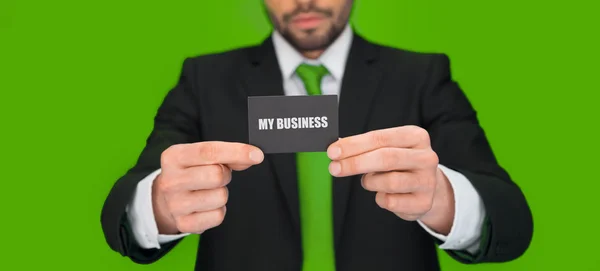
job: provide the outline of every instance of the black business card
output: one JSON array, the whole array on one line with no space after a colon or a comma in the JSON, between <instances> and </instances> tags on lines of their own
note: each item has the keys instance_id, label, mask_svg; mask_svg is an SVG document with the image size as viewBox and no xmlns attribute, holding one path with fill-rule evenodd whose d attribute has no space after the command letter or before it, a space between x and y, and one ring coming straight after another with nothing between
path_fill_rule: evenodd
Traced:
<instances>
[{"instance_id":1,"label":"black business card","mask_svg":"<svg viewBox=\"0 0 600 271\"><path fill-rule=\"evenodd\" d=\"M249 144L259 147L265 153L325 152L330 144L338 140L338 95L316 95L314 96L254 96L248 98Z\"/></svg>"}]
</instances>

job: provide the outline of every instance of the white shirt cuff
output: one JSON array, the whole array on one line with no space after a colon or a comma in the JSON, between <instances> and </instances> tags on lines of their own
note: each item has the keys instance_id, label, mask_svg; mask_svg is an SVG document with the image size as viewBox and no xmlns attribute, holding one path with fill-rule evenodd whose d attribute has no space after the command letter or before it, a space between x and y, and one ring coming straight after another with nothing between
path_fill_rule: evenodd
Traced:
<instances>
[{"instance_id":1,"label":"white shirt cuff","mask_svg":"<svg viewBox=\"0 0 600 271\"><path fill-rule=\"evenodd\" d=\"M479 249L482 228L485 217L485 209L482 199L468 179L462 174L439 164L439 167L448 179L454 192L455 206L455 214L453 224L448 236L443 235L435 232L418 220L417 222L430 234L444 243L439 246L440 249L449 250L466 250L475 255Z\"/></svg>"},{"instance_id":2,"label":"white shirt cuff","mask_svg":"<svg viewBox=\"0 0 600 271\"><path fill-rule=\"evenodd\" d=\"M134 237L139 246L145 249L149 249L153 248L160 249L160 244L167 243L181 238L189 234L167 235L159 234L154 215L152 201L152 187L155 178L160 174L161 170L158 169L139 182L133 197L131 204L127 206L127 213Z\"/></svg>"}]
</instances>

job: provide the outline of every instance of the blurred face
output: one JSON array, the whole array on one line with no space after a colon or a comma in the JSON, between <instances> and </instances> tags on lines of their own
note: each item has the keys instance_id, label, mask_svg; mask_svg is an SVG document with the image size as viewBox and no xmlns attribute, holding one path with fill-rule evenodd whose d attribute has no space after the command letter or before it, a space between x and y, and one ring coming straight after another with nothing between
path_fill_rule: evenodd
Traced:
<instances>
[{"instance_id":1,"label":"blurred face","mask_svg":"<svg viewBox=\"0 0 600 271\"><path fill-rule=\"evenodd\" d=\"M343 30L348 21L352 6L354 0L265 0L265 5L273 25L291 45L301 52L321 51L327 48L339 35Z\"/></svg>"}]
</instances>

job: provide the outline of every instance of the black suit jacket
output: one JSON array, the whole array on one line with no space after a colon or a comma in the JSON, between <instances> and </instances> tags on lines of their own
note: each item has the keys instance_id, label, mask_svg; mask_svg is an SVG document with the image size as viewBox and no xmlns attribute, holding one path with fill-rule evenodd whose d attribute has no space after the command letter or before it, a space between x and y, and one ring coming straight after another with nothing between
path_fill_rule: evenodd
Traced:
<instances>
[{"instance_id":1,"label":"black suit jacket","mask_svg":"<svg viewBox=\"0 0 600 271\"><path fill-rule=\"evenodd\" d=\"M471 104L451 77L448 58L442 54L424 54L376 45L355 34L348 59L342 86L339 108L341 138L374 130L405 125L417 125L429 130L433 149L439 155L440 163L465 175L472 183L483 199L487 214L481 245L481 252L474 256L462 251L448 251L455 259L464 263L499 262L515 259L524 253L532 237L533 224L529 207L520 189L497 163ZM267 39L261 45L186 59L177 85L167 94L154 119L154 127L136 164L112 188L103 207L101 221L106 240L112 249L138 263L150 263L159 259L175 246L178 241L163 245L161 249L143 250L136 244L126 217L125 210L139 181L160 167L160 156L165 149L174 144L216 140L247 143L247 96L283 95L282 80L271 39ZM196 270L301 270L302 255L299 208L294 154L267 154L263 163L245 171L233 173L225 221L221 225L202 234L196 261ZM415 222L408 222L377 206L374 193L362 189L358 176L334 179L334 222L335 252L338 271L365 270L439 270L435 240Z\"/></svg>"}]
</instances>

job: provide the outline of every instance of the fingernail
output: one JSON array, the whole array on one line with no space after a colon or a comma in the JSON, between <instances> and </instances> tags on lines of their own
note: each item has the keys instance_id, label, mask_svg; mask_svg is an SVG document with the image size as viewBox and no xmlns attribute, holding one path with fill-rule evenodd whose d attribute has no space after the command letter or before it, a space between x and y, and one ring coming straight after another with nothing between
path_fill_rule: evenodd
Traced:
<instances>
[{"instance_id":1,"label":"fingernail","mask_svg":"<svg viewBox=\"0 0 600 271\"><path fill-rule=\"evenodd\" d=\"M260 163L264 159L264 155L263 154L260 150L254 150L250 152L250 158L253 162Z\"/></svg>"},{"instance_id":2,"label":"fingernail","mask_svg":"<svg viewBox=\"0 0 600 271\"><path fill-rule=\"evenodd\" d=\"M328 150L328 155L330 159L334 159L338 158L341 154L341 148L336 146L332 147Z\"/></svg>"},{"instance_id":3,"label":"fingernail","mask_svg":"<svg viewBox=\"0 0 600 271\"><path fill-rule=\"evenodd\" d=\"M331 162L329 168L330 173L335 176L339 174L340 174L341 170L341 166L339 162Z\"/></svg>"}]
</instances>

